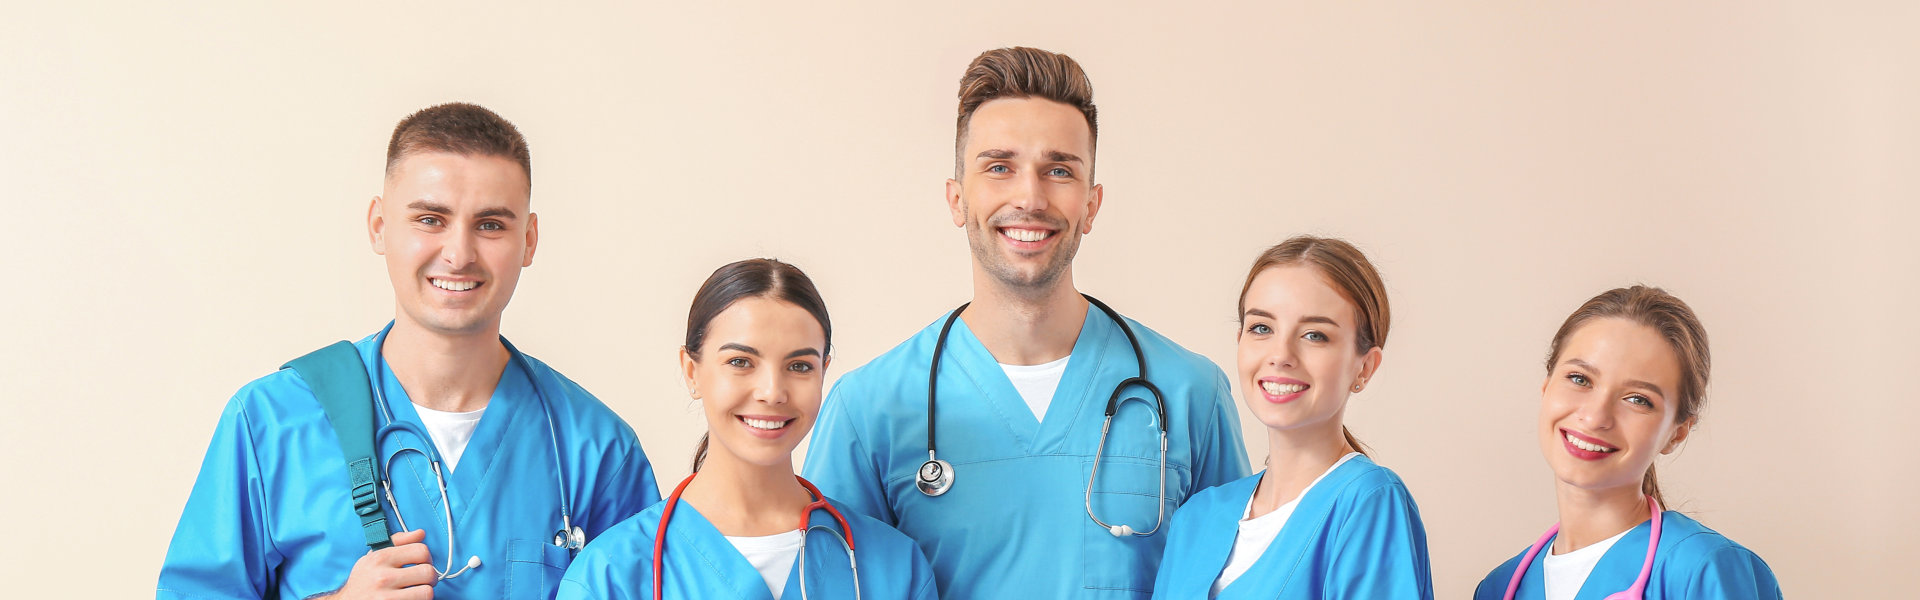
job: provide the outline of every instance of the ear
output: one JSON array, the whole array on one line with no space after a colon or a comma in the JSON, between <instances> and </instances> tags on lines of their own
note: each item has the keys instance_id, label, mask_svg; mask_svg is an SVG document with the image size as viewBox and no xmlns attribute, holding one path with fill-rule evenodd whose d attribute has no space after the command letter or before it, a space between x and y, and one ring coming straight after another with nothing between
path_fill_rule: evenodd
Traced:
<instances>
[{"instance_id":1,"label":"ear","mask_svg":"<svg viewBox=\"0 0 1920 600\"><path fill-rule=\"evenodd\" d=\"M385 226L382 210L383 201L381 196L376 195L371 200L367 216L367 223L369 239L372 250L378 255L385 255L384 224Z\"/></svg>"},{"instance_id":2,"label":"ear","mask_svg":"<svg viewBox=\"0 0 1920 600\"><path fill-rule=\"evenodd\" d=\"M526 231L526 238L525 242L526 246L522 267L529 267L532 265L539 237L538 232L538 218L536 213L529 213Z\"/></svg>"},{"instance_id":3,"label":"ear","mask_svg":"<svg viewBox=\"0 0 1920 600\"><path fill-rule=\"evenodd\" d=\"M1684 440L1688 438L1696 423L1698 417L1694 417L1676 425L1669 443L1661 450L1661 454L1671 454Z\"/></svg>"},{"instance_id":4,"label":"ear","mask_svg":"<svg viewBox=\"0 0 1920 600\"><path fill-rule=\"evenodd\" d=\"M701 399L695 374L698 364L684 346L678 352L684 386L688 389L690 396L695 399Z\"/></svg>"},{"instance_id":5,"label":"ear","mask_svg":"<svg viewBox=\"0 0 1920 600\"><path fill-rule=\"evenodd\" d=\"M1361 368L1354 385L1364 391L1364 389L1382 363L1384 357L1382 349L1376 346L1368 350L1362 361Z\"/></svg>"},{"instance_id":6,"label":"ear","mask_svg":"<svg viewBox=\"0 0 1920 600\"><path fill-rule=\"evenodd\" d=\"M966 222L965 205L961 198L962 186L956 179L947 179L945 185L945 199L948 206L953 226L964 227Z\"/></svg>"},{"instance_id":7,"label":"ear","mask_svg":"<svg viewBox=\"0 0 1920 600\"><path fill-rule=\"evenodd\" d=\"M1086 235L1091 233L1095 219L1102 205L1104 188L1102 184L1095 184L1090 189L1087 196L1086 217L1083 222L1080 234Z\"/></svg>"}]
</instances>

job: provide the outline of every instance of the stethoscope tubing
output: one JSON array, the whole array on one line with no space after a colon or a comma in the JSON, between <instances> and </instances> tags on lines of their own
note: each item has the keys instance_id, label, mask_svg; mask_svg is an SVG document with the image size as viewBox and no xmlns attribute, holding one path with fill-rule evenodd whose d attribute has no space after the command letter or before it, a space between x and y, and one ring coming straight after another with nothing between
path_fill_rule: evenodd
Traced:
<instances>
[{"instance_id":1,"label":"stethoscope tubing","mask_svg":"<svg viewBox=\"0 0 1920 600\"><path fill-rule=\"evenodd\" d=\"M1082 292L1083 298L1103 313L1121 329L1136 359L1137 375L1120 382L1109 396L1105 407L1103 424L1084 498L1087 514L1098 525L1107 529L1117 537L1128 535L1150 536L1164 524L1166 460L1168 422L1164 396L1159 388L1148 379L1147 361L1138 338L1120 314L1103 302ZM1159 510L1154 527L1144 532L1135 531L1124 525L1109 525L1095 515L1091 505L1092 488L1097 475L1111 425L1120 405L1129 400L1147 401L1143 397L1123 398L1123 392L1134 385L1146 389L1151 396L1155 419L1160 439L1158 504ZM927 443L929 459L916 470L916 485L923 494L933 497L943 495L952 486L955 475L952 465L938 458L936 445L937 381L945 346L953 325L969 305L970 301L951 311L945 320L936 339L929 371L927 391Z\"/></svg>"},{"instance_id":2,"label":"stethoscope tubing","mask_svg":"<svg viewBox=\"0 0 1920 600\"><path fill-rule=\"evenodd\" d=\"M472 561L458 571L452 571L452 559L456 556L454 528L442 459L428 434L417 424L397 419L383 393L387 364L379 350L391 328L391 323L376 336L374 364L370 374L375 403L384 422L377 429L375 444L376 451L385 446L386 438L396 433L407 433L418 438L419 448L404 447L384 456L377 475L397 522L404 531L407 526L392 491L391 463L404 452L416 452L428 459L440 493L448 536L447 549L447 569L435 569L441 580L455 577L478 564ZM551 453L554 463L555 487L559 496L562 527L555 535L554 544L576 554L584 545L584 531L571 522L571 496L565 485L564 465L558 446L557 426L550 403L529 358L502 337L501 344L509 353L511 360L528 378L547 421Z\"/></svg>"},{"instance_id":3,"label":"stethoscope tubing","mask_svg":"<svg viewBox=\"0 0 1920 600\"><path fill-rule=\"evenodd\" d=\"M1657 547L1662 533L1663 509L1659 502L1650 496L1646 496L1650 509L1651 528L1648 545L1642 567L1634 583L1629 589L1609 595L1604 600L1643 600L1655 559ZM1514 600L1520 583L1531 563L1543 549L1559 532L1560 526L1557 522L1547 530L1526 552L1516 566L1504 595L1504 600Z\"/></svg>"},{"instance_id":4,"label":"stethoscope tubing","mask_svg":"<svg viewBox=\"0 0 1920 600\"><path fill-rule=\"evenodd\" d=\"M801 600L808 600L806 565L806 536L815 530L823 530L833 535L842 545L847 554L854 581L855 600L860 600L861 594L857 561L850 524L816 487L805 479L796 475L796 480L814 499L801 510L800 522L796 530L802 532L801 546L797 558L800 581ZM682 480L668 497L662 511L662 515L654 533L654 544L652 562L654 600L663 600L664 588L664 551L667 530L673 513L685 490L698 474L697 470ZM810 516L814 511L825 509L840 527L840 532L824 525L810 525Z\"/></svg>"}]
</instances>

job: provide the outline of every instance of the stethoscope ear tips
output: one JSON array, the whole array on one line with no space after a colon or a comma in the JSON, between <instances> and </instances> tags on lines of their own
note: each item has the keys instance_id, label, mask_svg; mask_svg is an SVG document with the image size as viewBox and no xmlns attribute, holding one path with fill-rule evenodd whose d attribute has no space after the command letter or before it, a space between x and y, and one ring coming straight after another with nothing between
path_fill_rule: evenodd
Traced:
<instances>
[{"instance_id":1,"label":"stethoscope ear tips","mask_svg":"<svg viewBox=\"0 0 1920 600\"><path fill-rule=\"evenodd\" d=\"M480 558L476 555L477 556L471 556L467 564L468 569L480 567L482 562Z\"/></svg>"},{"instance_id":2,"label":"stethoscope ear tips","mask_svg":"<svg viewBox=\"0 0 1920 600\"><path fill-rule=\"evenodd\" d=\"M1110 533L1116 537L1124 537L1132 535L1136 532L1128 525L1122 524L1111 526L1109 529Z\"/></svg>"}]
</instances>

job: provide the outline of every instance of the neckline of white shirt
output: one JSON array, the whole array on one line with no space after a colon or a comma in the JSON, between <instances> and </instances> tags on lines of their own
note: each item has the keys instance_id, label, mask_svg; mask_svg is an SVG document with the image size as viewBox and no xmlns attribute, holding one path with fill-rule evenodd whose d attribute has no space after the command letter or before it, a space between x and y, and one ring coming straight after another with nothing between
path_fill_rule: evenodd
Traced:
<instances>
[{"instance_id":1,"label":"neckline of white shirt","mask_svg":"<svg viewBox=\"0 0 1920 600\"><path fill-rule=\"evenodd\" d=\"M1256 522L1266 518L1276 513L1280 513L1282 508L1290 509L1286 513L1291 513L1291 508L1297 506L1300 500L1322 480L1350 460L1362 455L1358 452L1350 452L1344 455L1325 471L1305 487L1298 496L1286 503L1279 506L1273 511L1258 517L1251 517L1254 500L1258 491L1258 483L1256 483L1255 493L1250 496L1240 522L1245 523L1252 521Z\"/></svg>"},{"instance_id":2,"label":"neckline of white shirt","mask_svg":"<svg viewBox=\"0 0 1920 600\"><path fill-rule=\"evenodd\" d=\"M1542 565L1544 580L1543 585L1547 600L1570 600L1577 595L1599 562L1611 547L1635 528L1629 528L1612 537L1566 553L1554 555L1549 547Z\"/></svg>"}]
</instances>

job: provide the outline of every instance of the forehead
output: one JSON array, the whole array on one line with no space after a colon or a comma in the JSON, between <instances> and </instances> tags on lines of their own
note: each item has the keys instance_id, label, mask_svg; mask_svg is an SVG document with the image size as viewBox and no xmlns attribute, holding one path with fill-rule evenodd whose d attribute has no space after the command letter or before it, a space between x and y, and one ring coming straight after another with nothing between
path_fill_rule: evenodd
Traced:
<instances>
[{"instance_id":1,"label":"forehead","mask_svg":"<svg viewBox=\"0 0 1920 600\"><path fill-rule=\"evenodd\" d=\"M527 175L516 162L503 157L488 155L466 155L444 152L424 152L403 157L386 179L384 186L388 199L409 201L427 199L445 205L481 207L500 205L524 208L529 200L529 181Z\"/></svg>"},{"instance_id":2,"label":"forehead","mask_svg":"<svg viewBox=\"0 0 1920 600\"><path fill-rule=\"evenodd\" d=\"M727 343L741 343L754 348L765 354L783 355L790 351L806 348L821 349L825 344L825 331L811 313L794 304L762 296L738 299L709 322L705 345L710 348Z\"/></svg>"},{"instance_id":3,"label":"forehead","mask_svg":"<svg viewBox=\"0 0 1920 600\"><path fill-rule=\"evenodd\" d=\"M1084 115L1077 109L1064 103L1038 98L1001 98L986 102L978 107L969 119L965 152L969 159L980 151L994 148L1068 152L1087 159L1091 153L1091 130Z\"/></svg>"},{"instance_id":4,"label":"forehead","mask_svg":"<svg viewBox=\"0 0 1920 600\"><path fill-rule=\"evenodd\" d=\"M1571 334L1563 345L1559 359L1563 363L1572 359L1579 359L1594 366L1601 380L1639 380L1653 383L1670 392L1678 389L1680 370L1678 357L1669 343L1652 328L1624 318L1599 318L1582 325Z\"/></svg>"},{"instance_id":5,"label":"forehead","mask_svg":"<svg viewBox=\"0 0 1920 600\"><path fill-rule=\"evenodd\" d=\"M1259 309L1285 321L1307 315L1331 317L1344 326L1351 327L1355 325L1353 304L1336 288L1327 279L1319 269L1306 265L1286 265L1267 268L1256 275L1248 289L1244 303L1246 310Z\"/></svg>"}]
</instances>

